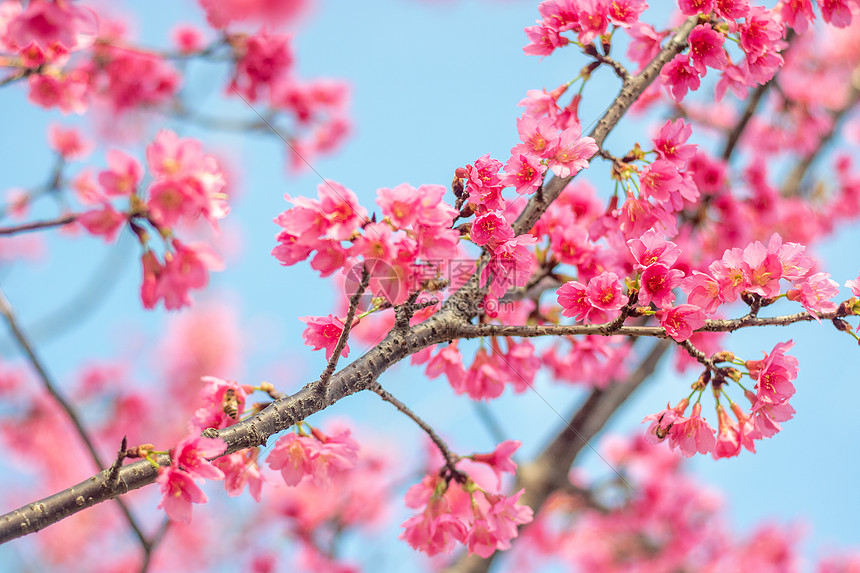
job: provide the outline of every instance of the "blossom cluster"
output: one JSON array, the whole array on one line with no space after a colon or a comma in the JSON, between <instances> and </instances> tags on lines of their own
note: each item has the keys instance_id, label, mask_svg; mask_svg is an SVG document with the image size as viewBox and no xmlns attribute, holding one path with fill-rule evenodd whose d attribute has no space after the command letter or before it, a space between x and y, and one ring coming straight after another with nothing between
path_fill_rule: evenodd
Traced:
<instances>
[{"instance_id":1,"label":"blossom cluster","mask_svg":"<svg viewBox=\"0 0 860 573\"><path fill-rule=\"evenodd\" d=\"M171 452L171 465L159 468L157 481L160 485L163 497L159 507L164 509L168 517L173 521L190 522L192 514L192 503L203 504L209 499L194 480L200 479L219 480L225 477L225 473L206 458L221 455L227 449L224 440L190 436L181 441Z\"/></svg>"},{"instance_id":2,"label":"blossom cluster","mask_svg":"<svg viewBox=\"0 0 860 573\"><path fill-rule=\"evenodd\" d=\"M207 286L209 271L222 269L221 260L208 244L201 242L188 244L175 237L177 226L186 225L201 217L208 220L217 231L217 222L228 214L227 196L224 191L227 182L215 157L204 153L200 142L190 138L179 138L173 131L161 130L146 150L147 171L153 179L143 187L143 168L138 160L118 149L109 150L107 156L108 168L98 174L98 183L92 181L88 172L83 172L73 183L79 202L96 207L77 216L76 220L90 233L111 242L124 224L128 224L139 240L144 250L142 257L143 277L141 296L145 308L153 308L162 299L167 309L178 309L192 304L188 292L193 289L201 289ZM149 244L150 236L143 225L149 225L164 241L165 249L161 260ZM115 199L127 202L121 209L114 208Z\"/></svg>"},{"instance_id":3,"label":"blossom cluster","mask_svg":"<svg viewBox=\"0 0 860 573\"><path fill-rule=\"evenodd\" d=\"M566 565L576 570L595 570L618 573L632 570L649 572L691 570L708 572L756 570L769 571L800 571L809 558L800 554L802 529L792 524L764 523L741 533L726 527L725 504L718 490L703 481L702 476L687 473L680 454L650 444L641 436L626 438L611 435L599 446L609 465L624 476L624 483L607 487L606 476L575 472L571 474L572 491L555 493L543 506L507 557L513 570L540 570L545 564L557 562L560 553ZM853 571L860 563L860 556L855 552L819 558L815 571L831 573Z\"/></svg>"},{"instance_id":4,"label":"blossom cluster","mask_svg":"<svg viewBox=\"0 0 860 573\"><path fill-rule=\"evenodd\" d=\"M471 457L468 477L461 472L454 476L443 471L438 474L425 476L421 482L410 487L406 494L406 505L420 512L401 524L404 529L401 537L414 548L430 556L451 551L457 543L465 545L469 553L486 558L498 550L508 549L512 539L518 535L518 526L533 521L532 508L517 503L524 489L509 497L498 493L503 473L515 473L516 465L510 457L520 447L520 442L511 440L501 443L491 454L476 454ZM475 481L483 474L480 485Z\"/></svg>"}]
</instances>

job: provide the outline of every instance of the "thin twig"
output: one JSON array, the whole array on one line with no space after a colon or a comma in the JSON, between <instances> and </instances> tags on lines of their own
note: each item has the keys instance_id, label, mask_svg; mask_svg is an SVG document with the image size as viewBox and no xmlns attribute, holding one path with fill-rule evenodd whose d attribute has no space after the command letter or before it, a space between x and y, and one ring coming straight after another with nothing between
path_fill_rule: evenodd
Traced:
<instances>
[{"instance_id":1,"label":"thin twig","mask_svg":"<svg viewBox=\"0 0 860 573\"><path fill-rule=\"evenodd\" d=\"M430 438L439 450L445 460L446 466L451 474L456 474L460 473L456 466L459 457L452 452L447 445L429 424L425 422L406 405L387 391L377 381L368 388L368 389L376 393L385 401L390 403L416 423Z\"/></svg>"},{"instance_id":2,"label":"thin twig","mask_svg":"<svg viewBox=\"0 0 860 573\"><path fill-rule=\"evenodd\" d=\"M98 469L104 468L104 464L74 407L59 391L24 333L19 327L10 303L0 289L0 312L4 317L14 338L36 372L46 390L65 411L72 423ZM119 498L115 498L130 525L145 551L147 550L149 543L143 532L124 501Z\"/></svg>"},{"instance_id":3,"label":"thin twig","mask_svg":"<svg viewBox=\"0 0 860 573\"><path fill-rule=\"evenodd\" d=\"M118 482L120 468L121 468L123 460L126 458L128 453L127 448L127 436L124 436L114 464L110 467L109 480L114 483Z\"/></svg>"},{"instance_id":4,"label":"thin twig","mask_svg":"<svg viewBox=\"0 0 860 573\"><path fill-rule=\"evenodd\" d=\"M78 214L70 214L51 220L38 221L12 226L0 228L0 236L13 235L20 233L64 226L73 222L77 219Z\"/></svg>"},{"instance_id":5,"label":"thin twig","mask_svg":"<svg viewBox=\"0 0 860 573\"><path fill-rule=\"evenodd\" d=\"M147 573L151 564L152 557L156 548L160 543L168 531L171 521L165 517L158 529L153 536L150 543L146 549L139 573Z\"/></svg>"},{"instance_id":6,"label":"thin twig","mask_svg":"<svg viewBox=\"0 0 860 573\"><path fill-rule=\"evenodd\" d=\"M362 270L362 277L359 286L349 299L349 307L343 329L334 350L333 354L320 378L322 384L327 383L337 366L341 353L346 345L360 299L369 284L369 271L365 265Z\"/></svg>"},{"instance_id":7,"label":"thin twig","mask_svg":"<svg viewBox=\"0 0 860 573\"><path fill-rule=\"evenodd\" d=\"M546 336L596 335L604 336L623 335L638 337L642 336L664 338L668 337L665 328L657 326L620 326L613 329L612 323L591 325L509 325L487 324L466 324L453 327L451 337L469 339L490 336L514 336L531 338ZM717 319L707 320L704 326L694 332L732 332L741 328L765 326L784 326L799 322L806 322L816 320L814 316L807 312L773 317L752 317L748 315L737 319ZM822 320L845 317L844 311L840 309L832 312L819 314L818 318Z\"/></svg>"}]
</instances>

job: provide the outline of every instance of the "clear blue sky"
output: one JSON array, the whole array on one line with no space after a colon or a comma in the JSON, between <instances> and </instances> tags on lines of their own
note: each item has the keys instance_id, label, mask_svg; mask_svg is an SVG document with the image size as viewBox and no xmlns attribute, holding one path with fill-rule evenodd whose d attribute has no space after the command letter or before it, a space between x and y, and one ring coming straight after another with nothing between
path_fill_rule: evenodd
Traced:
<instances>
[{"instance_id":1,"label":"clear blue sky","mask_svg":"<svg viewBox=\"0 0 860 573\"><path fill-rule=\"evenodd\" d=\"M535 2L381 0L377 2L322 2L295 33L295 52L302 77L346 77L353 86L355 133L340 154L314 161L316 171L356 191L369 208L377 190L404 182L448 184L455 169L488 152L501 159L517 141L515 118L522 112L515 106L528 89L551 89L575 76L584 63L571 48L543 60L521 54L526 38L522 30L538 17ZM798 414L776 438L762 442L758 454L718 462L699 457L689 465L705 482L723 490L732 520L743 532L761 520L809 523L807 555L819 549L860 545L860 491L857 487L860 424L857 345L829 328L810 324L733 335L728 348L750 359L792 337L801 369L793 404ZM332 313L335 291L304 264L284 269L269 255L277 229L270 220L286 207L282 194L315 195L317 175L286 176L284 150L274 138L224 135L174 125L216 147L234 152L243 187L230 218L241 222L241 258L213 278L211 296L232 296L252 333L253 355L243 373L251 382L291 370L293 378L281 381L284 388L294 388L323 368L323 354L312 354L302 345L300 315ZM92 316L55 338L44 328L39 331L44 356L60 378L94 356L110 356L123 346L116 338L154 336L167 313L161 310L143 313L138 298L139 270L132 246L130 259L116 266L123 278L105 294ZM69 241L51 240L49 261L33 269L21 265L0 269L0 281L26 324L34 324L73 297L109 251L101 242L86 238ZM0 189L41 183L52 160L43 142L49 121L76 121L26 105L22 87L0 89L0 108L8 110L1 142ZM493 447L465 397L455 397L442 380L426 381L418 370L400 366L385 374L381 381L465 451L481 451ZM537 395L506 396L491 405L509 436L523 440L525 453L536 452L561 423ZM643 432L640 420L680 395L693 379L675 376L667 364L618 414L609 425L612 432ZM399 437L403 446L415 448L419 432L373 396L355 396L322 415L347 416ZM158 1L125 4L139 13L139 35L148 45L164 45L170 30L165 22L200 21L200 12L193 4ZM860 262L860 230L845 229L817 251L837 282L856 277ZM222 103L222 75L199 69L190 79L203 113L250 116L240 103ZM586 91L580 113L584 126L596 119L616 93L617 81L605 74ZM568 412L581 394L542 378L536 388L559 411ZM643 124L627 120L608 142L622 151L644 134ZM597 163L586 175L604 194L612 190L605 165ZM600 472L601 461L586 455L587 467ZM98 152L91 162L101 165Z\"/></svg>"}]
</instances>

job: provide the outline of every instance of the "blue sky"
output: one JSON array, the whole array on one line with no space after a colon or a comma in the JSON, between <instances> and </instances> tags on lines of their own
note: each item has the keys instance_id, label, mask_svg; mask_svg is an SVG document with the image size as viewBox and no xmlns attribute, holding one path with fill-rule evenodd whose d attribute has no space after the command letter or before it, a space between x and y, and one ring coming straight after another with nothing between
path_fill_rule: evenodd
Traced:
<instances>
[{"instance_id":1,"label":"blue sky","mask_svg":"<svg viewBox=\"0 0 860 573\"><path fill-rule=\"evenodd\" d=\"M526 38L522 30L539 16L531 2L381 0L377 2L322 2L295 32L295 52L302 77L344 77L353 85L354 134L340 153L312 162L317 172L350 188L370 207L377 188L400 184L449 183L454 170L488 152L501 160L517 141L515 118L522 112L516 105L529 89L553 88L575 76L585 62L570 48L543 60L521 54ZM793 404L798 414L776 438L762 442L759 453L721 462L699 457L689 464L702 480L723 490L731 518L744 532L763 519L809 523L806 553L813 556L819 547L844 547L860 545L860 491L857 487L859 424L856 343L824 326L808 324L732 335L729 348L751 359L792 337L802 367ZM283 269L270 254L277 229L270 220L287 207L282 195L316 195L316 174L286 175L284 146L275 138L213 133L174 124L185 135L201 137L211 149L229 150L242 177L241 192L226 227L241 226L241 258L213 277L210 297L231 297L252 332L253 357L237 377L270 378L292 371L281 387L289 389L312 378L324 366L322 353L311 354L302 344L300 316L333 312L336 292L305 264ZM115 248L85 237L68 241L52 234L49 261L32 268L20 265L0 270L0 283L26 324L36 325L85 287L93 270L125 243L127 258L117 254L119 279L101 297L92 315L54 337L49 326L36 331L45 359L60 378L94 356L110 357L127 337L156 337L167 312L142 312L138 297L139 272L135 248L125 236ZM3 159L0 188L25 187L41 182L52 160L43 141L49 121L76 122L25 104L25 90L21 87L0 89L0 106L10 111L0 143ZM493 446L465 397L456 397L441 380L427 381L418 370L399 365L381 379L384 385L422 414L463 452L487 450ZM562 424L537 395L506 396L490 406L509 436L523 440L525 454L536 452ZM609 425L611 432L642 432L640 419L679 397L695 375L676 376L666 360L657 375L623 407ZM420 433L374 396L355 396L321 415L346 416L398 437L403 447L414 447ZM192 3L157 1L130 4L138 15L138 33L147 45L164 45L171 29L164 22L200 21L201 13ZM194 68L190 81L202 113L253 117L241 102L223 102L223 74L210 67ZM860 229L845 229L816 251L838 283L858 276ZM579 115L585 127L598 117L617 92L617 81L609 74L599 74L585 92ZM560 412L567 412L582 394L541 378L536 390ZM645 123L628 119L607 142L621 150L643 137ZM586 176L604 195L612 190L605 165L596 163ZM602 463L594 455L584 455L585 466L599 473ZM97 152L90 162L103 165Z\"/></svg>"}]
</instances>

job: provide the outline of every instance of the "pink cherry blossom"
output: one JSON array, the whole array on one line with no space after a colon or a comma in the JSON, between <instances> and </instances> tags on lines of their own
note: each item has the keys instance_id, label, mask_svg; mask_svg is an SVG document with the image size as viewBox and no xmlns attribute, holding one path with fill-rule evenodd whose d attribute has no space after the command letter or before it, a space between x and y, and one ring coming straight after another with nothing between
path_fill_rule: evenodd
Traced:
<instances>
[{"instance_id":1,"label":"pink cherry blossom","mask_svg":"<svg viewBox=\"0 0 860 573\"><path fill-rule=\"evenodd\" d=\"M707 66L718 70L724 70L728 62L727 56L723 46L725 39L723 35L713 30L710 24L700 24L693 29L688 38L690 46L690 60L693 67L700 75L705 76Z\"/></svg>"},{"instance_id":2,"label":"pink cherry blossom","mask_svg":"<svg viewBox=\"0 0 860 573\"><path fill-rule=\"evenodd\" d=\"M165 307L169 310L175 310L191 304L191 300L187 292L192 289L203 289L208 283L210 270L219 271L223 269L223 262L207 243L197 243L186 245L175 239L172 242L173 252L165 254L165 263L158 275L156 290L156 297L164 300Z\"/></svg>"},{"instance_id":3,"label":"pink cherry blossom","mask_svg":"<svg viewBox=\"0 0 860 573\"><path fill-rule=\"evenodd\" d=\"M742 448L740 430L737 423L731 419L721 404L717 404L718 428L715 445L712 454L714 459L733 457L738 456Z\"/></svg>"},{"instance_id":4,"label":"pink cherry blossom","mask_svg":"<svg viewBox=\"0 0 860 573\"><path fill-rule=\"evenodd\" d=\"M679 306L663 310L659 310L655 315L670 337L679 342L689 339L695 330L705 325L705 316L701 309L691 304L683 304Z\"/></svg>"},{"instance_id":5,"label":"pink cherry blossom","mask_svg":"<svg viewBox=\"0 0 860 573\"><path fill-rule=\"evenodd\" d=\"M525 285L531 276L535 256L526 248L537 242L537 238L529 234L523 234L510 239L498 245L493 251L489 263L481 269L480 282L485 285L490 278L490 291L495 297L500 298L512 287L520 287Z\"/></svg>"},{"instance_id":6,"label":"pink cherry blossom","mask_svg":"<svg viewBox=\"0 0 860 573\"><path fill-rule=\"evenodd\" d=\"M676 262L681 254L681 249L673 242L666 240L664 235L654 229L648 229L641 237L628 240L627 244L637 264L638 270L643 270L653 264L660 264L670 267Z\"/></svg>"},{"instance_id":7,"label":"pink cherry blossom","mask_svg":"<svg viewBox=\"0 0 860 573\"><path fill-rule=\"evenodd\" d=\"M559 138L553 119L549 117L537 118L529 114L525 114L517 120L517 128L521 143L511 149L511 155L524 154L546 159L552 157L555 153Z\"/></svg>"},{"instance_id":8,"label":"pink cherry blossom","mask_svg":"<svg viewBox=\"0 0 860 573\"><path fill-rule=\"evenodd\" d=\"M782 37L782 25L775 19L768 10L760 6L751 7L744 22L739 28L740 45L748 56L760 56L773 50L776 44Z\"/></svg>"},{"instance_id":9,"label":"pink cherry blossom","mask_svg":"<svg viewBox=\"0 0 860 573\"><path fill-rule=\"evenodd\" d=\"M815 21L815 17L811 0L787 0L779 4L778 10L781 18L785 25L793 29L797 34L803 34L807 31L810 22Z\"/></svg>"},{"instance_id":10,"label":"pink cherry blossom","mask_svg":"<svg viewBox=\"0 0 860 573\"><path fill-rule=\"evenodd\" d=\"M159 468L159 472L156 482L160 484L163 497L158 507L164 509L168 517L173 521L190 523L192 515L192 503L204 503L208 501L207 497L195 482L190 474L173 466Z\"/></svg>"},{"instance_id":11,"label":"pink cherry blossom","mask_svg":"<svg viewBox=\"0 0 860 573\"><path fill-rule=\"evenodd\" d=\"M805 277L814 266L815 262L813 259L805 254L806 247L794 242L783 243L781 236L775 232L770 238L768 244L768 252L776 255L782 266L781 278L790 281L796 281Z\"/></svg>"},{"instance_id":12,"label":"pink cherry blossom","mask_svg":"<svg viewBox=\"0 0 860 573\"><path fill-rule=\"evenodd\" d=\"M292 51L289 44L290 40L289 36L262 31L254 35L243 38L239 45L233 47L238 55L235 75L230 86L243 94L249 101L257 101L260 90L270 90L273 83L288 74L293 62Z\"/></svg>"},{"instance_id":13,"label":"pink cherry blossom","mask_svg":"<svg viewBox=\"0 0 860 573\"><path fill-rule=\"evenodd\" d=\"M585 321L594 308L586 290L586 286L577 281L569 281L560 287L557 291L557 300L562 309L562 316L574 317L578 321Z\"/></svg>"},{"instance_id":14,"label":"pink cherry blossom","mask_svg":"<svg viewBox=\"0 0 860 573\"><path fill-rule=\"evenodd\" d=\"M98 180L107 196L127 196L132 194L136 189L143 175L143 168L136 159L122 151L115 149L110 149L107 153L108 170L99 173Z\"/></svg>"},{"instance_id":15,"label":"pink cherry blossom","mask_svg":"<svg viewBox=\"0 0 860 573\"><path fill-rule=\"evenodd\" d=\"M670 448L678 447L681 453L687 457L691 457L696 453L705 454L713 451L716 443L715 432L701 416L701 403L695 403L690 417L680 417L673 421L669 434Z\"/></svg>"},{"instance_id":16,"label":"pink cherry blossom","mask_svg":"<svg viewBox=\"0 0 860 573\"><path fill-rule=\"evenodd\" d=\"M646 432L646 438L649 443L656 444L667 438L674 423L677 420L683 419L683 415L689 404L689 400L685 398L676 407L672 408L668 403L666 409L656 413L646 416L642 422L652 422Z\"/></svg>"},{"instance_id":17,"label":"pink cherry blossom","mask_svg":"<svg viewBox=\"0 0 860 573\"><path fill-rule=\"evenodd\" d=\"M530 41L528 45L523 48L524 53L528 55L536 55L545 56L550 55L556 48L569 44L568 38L560 35L558 30L545 25L528 26L524 30Z\"/></svg>"},{"instance_id":18,"label":"pink cherry blossom","mask_svg":"<svg viewBox=\"0 0 860 573\"><path fill-rule=\"evenodd\" d=\"M510 239L514 236L513 230L507 220L495 213L490 212L476 218L471 227L470 236L475 243L480 246L489 245L490 250L491 248Z\"/></svg>"},{"instance_id":19,"label":"pink cherry blossom","mask_svg":"<svg viewBox=\"0 0 860 573\"><path fill-rule=\"evenodd\" d=\"M408 506L418 509L424 508L421 513L410 518L401 525L404 529L400 537L415 549L423 552L430 556L453 550L455 542L464 543L468 532L467 525L458 517L452 514L446 498L433 492L437 486L436 481L428 477L418 484L411 487L406 495L406 502Z\"/></svg>"},{"instance_id":20,"label":"pink cherry blossom","mask_svg":"<svg viewBox=\"0 0 860 573\"><path fill-rule=\"evenodd\" d=\"M742 269L744 275L745 289L765 297L773 297L779 295L780 291L779 280L781 276L783 266L776 255L768 252L767 248L758 241L751 243L744 249Z\"/></svg>"},{"instance_id":21,"label":"pink cherry blossom","mask_svg":"<svg viewBox=\"0 0 860 573\"><path fill-rule=\"evenodd\" d=\"M676 269L672 269L662 264L652 264L643 271L640 280L640 288L638 300L640 305L647 305L653 302L660 308L665 308L671 306L675 299L673 289L680 285L684 275L683 271Z\"/></svg>"},{"instance_id":22,"label":"pink cherry blossom","mask_svg":"<svg viewBox=\"0 0 860 573\"><path fill-rule=\"evenodd\" d=\"M593 138L589 137L580 137L582 131L578 124L563 131L560 135L555 152L549 159L548 164L550 169L559 177L567 177L575 174L588 166L589 159L597 153L598 148Z\"/></svg>"},{"instance_id":23,"label":"pink cherry blossom","mask_svg":"<svg viewBox=\"0 0 860 573\"><path fill-rule=\"evenodd\" d=\"M308 7L308 0L197 0L205 12L207 20L214 28L224 29L232 22L256 21L272 25L277 25L296 19Z\"/></svg>"},{"instance_id":24,"label":"pink cherry blossom","mask_svg":"<svg viewBox=\"0 0 860 573\"><path fill-rule=\"evenodd\" d=\"M639 72L656 56L660 49L660 42L669 32L663 32L659 33L650 25L642 22L638 22L628 29L628 33L631 39L627 51L627 56L633 61L639 64Z\"/></svg>"},{"instance_id":25,"label":"pink cherry blossom","mask_svg":"<svg viewBox=\"0 0 860 573\"><path fill-rule=\"evenodd\" d=\"M653 140L654 149L657 153L659 158L673 163L679 169L683 169L686 164L696 153L697 145L686 143L692 133L692 126L686 123L681 117L675 120L667 120Z\"/></svg>"},{"instance_id":26,"label":"pink cherry blossom","mask_svg":"<svg viewBox=\"0 0 860 573\"><path fill-rule=\"evenodd\" d=\"M290 431L278 440L266 459L266 463L271 469L280 471L286 484L292 486L298 484L307 476L312 474L314 468L313 459L316 455L317 441L308 436L302 436Z\"/></svg>"},{"instance_id":27,"label":"pink cherry blossom","mask_svg":"<svg viewBox=\"0 0 860 573\"><path fill-rule=\"evenodd\" d=\"M493 469L498 481L497 488L501 487L502 474L505 473L515 474L517 465L511 458L513 454L521 445L521 441L511 440L506 440L497 446L495 450L488 454L472 454L471 460L489 465Z\"/></svg>"},{"instance_id":28,"label":"pink cherry blossom","mask_svg":"<svg viewBox=\"0 0 860 573\"><path fill-rule=\"evenodd\" d=\"M407 184L399 184L392 189L383 188L377 189L377 203L381 208L384 215L388 217L396 227L405 228L412 226L416 221L420 213L421 196L413 187Z\"/></svg>"},{"instance_id":29,"label":"pink cherry blossom","mask_svg":"<svg viewBox=\"0 0 860 573\"><path fill-rule=\"evenodd\" d=\"M796 412L792 406L786 401L778 404L774 404L765 400L759 400L755 395L750 392L748 397L753 405L751 409L752 420L754 427L754 436L757 438L770 438L783 429L779 423L792 419Z\"/></svg>"},{"instance_id":30,"label":"pink cherry blossom","mask_svg":"<svg viewBox=\"0 0 860 573\"><path fill-rule=\"evenodd\" d=\"M679 190L682 184L682 178L677 168L673 163L663 160L657 160L644 168L640 173L640 183L643 198L651 198L661 203L668 201L670 198L670 194Z\"/></svg>"},{"instance_id":31,"label":"pink cherry blossom","mask_svg":"<svg viewBox=\"0 0 860 573\"><path fill-rule=\"evenodd\" d=\"M452 387L457 388L462 387L466 373L462 357L455 342L442 348L439 352L430 359L425 370L425 374L431 379L435 378L444 373L448 379Z\"/></svg>"},{"instance_id":32,"label":"pink cherry blossom","mask_svg":"<svg viewBox=\"0 0 860 573\"><path fill-rule=\"evenodd\" d=\"M109 243L113 241L127 219L126 214L118 212L109 204L104 204L101 209L92 210L78 215L76 220L92 235L101 236Z\"/></svg>"},{"instance_id":33,"label":"pink cherry blossom","mask_svg":"<svg viewBox=\"0 0 860 573\"><path fill-rule=\"evenodd\" d=\"M606 9L609 21L619 27L624 28L628 28L637 23L638 19L641 14L648 6L645 0L616 0L609 3Z\"/></svg>"},{"instance_id":34,"label":"pink cherry blossom","mask_svg":"<svg viewBox=\"0 0 860 573\"><path fill-rule=\"evenodd\" d=\"M846 28L851 24L853 14L852 7L857 5L849 0L819 0L818 4L821 11L823 20L828 23L840 28Z\"/></svg>"},{"instance_id":35,"label":"pink cherry blossom","mask_svg":"<svg viewBox=\"0 0 860 573\"><path fill-rule=\"evenodd\" d=\"M829 278L829 273L819 272L808 277L794 289L790 290L786 293L789 300L800 301L804 308L818 320L818 313L826 313L835 311L839 305L829 299L839 295L839 286L837 282Z\"/></svg>"},{"instance_id":36,"label":"pink cherry blossom","mask_svg":"<svg viewBox=\"0 0 860 573\"><path fill-rule=\"evenodd\" d=\"M686 95L688 91L696 91L700 85L699 75L695 68L690 64L690 56L687 54L678 54L668 63L661 69L661 77L663 84L669 89L672 99L676 102L680 103Z\"/></svg>"},{"instance_id":37,"label":"pink cherry blossom","mask_svg":"<svg viewBox=\"0 0 860 573\"><path fill-rule=\"evenodd\" d=\"M191 25L185 24L174 28L171 34L172 41L182 54L190 54L201 49L204 43L203 34L199 29Z\"/></svg>"},{"instance_id":38,"label":"pink cherry blossom","mask_svg":"<svg viewBox=\"0 0 860 573\"><path fill-rule=\"evenodd\" d=\"M88 8L69 2L52 2L45 0L32 0L25 9L9 22L6 33L11 41L22 51L34 45L49 59L91 46L95 40L98 33L98 21L94 12Z\"/></svg>"},{"instance_id":39,"label":"pink cherry blossom","mask_svg":"<svg viewBox=\"0 0 860 573\"><path fill-rule=\"evenodd\" d=\"M224 440L208 438L197 436L189 436L178 443L172 454L173 463L186 472L193 478L210 479L215 480L224 478L224 473L206 459L223 454L227 446Z\"/></svg>"},{"instance_id":40,"label":"pink cherry blossom","mask_svg":"<svg viewBox=\"0 0 860 573\"><path fill-rule=\"evenodd\" d=\"M50 147L59 153L65 160L72 160L84 158L92 150L92 144L88 141L84 139L80 131L75 128L70 128L66 129L52 123L48 132L48 138Z\"/></svg>"},{"instance_id":41,"label":"pink cherry blossom","mask_svg":"<svg viewBox=\"0 0 860 573\"><path fill-rule=\"evenodd\" d=\"M542 183L543 179L543 175L546 170L546 165L540 163L539 158L530 154L514 153L505 165L504 169L506 174L501 180L501 184L514 187L516 192L522 194L533 194Z\"/></svg>"},{"instance_id":42,"label":"pink cherry blossom","mask_svg":"<svg viewBox=\"0 0 860 573\"><path fill-rule=\"evenodd\" d=\"M167 103L179 90L182 76L163 58L151 53L118 47L105 50L99 54L105 61L100 74L93 78L93 83L100 94L104 97L115 112L120 113L139 108L156 106Z\"/></svg>"},{"instance_id":43,"label":"pink cherry blossom","mask_svg":"<svg viewBox=\"0 0 860 573\"><path fill-rule=\"evenodd\" d=\"M679 0L678 4L681 11L684 15L690 16L700 14L708 14L714 10L715 5L714 0Z\"/></svg>"},{"instance_id":44,"label":"pink cherry blossom","mask_svg":"<svg viewBox=\"0 0 860 573\"><path fill-rule=\"evenodd\" d=\"M693 271L693 273L682 281L680 287L687 294L689 303L699 308L706 314L713 314L716 310L724 301L720 293L720 286L716 279L705 273L697 271Z\"/></svg>"},{"instance_id":45,"label":"pink cherry blossom","mask_svg":"<svg viewBox=\"0 0 860 573\"><path fill-rule=\"evenodd\" d=\"M258 448L253 448L244 452L238 452L218 458L211 463L224 473L224 486L228 495L232 497L239 496L247 485L251 496L259 503L261 499L262 486L265 481L257 463Z\"/></svg>"},{"instance_id":46,"label":"pink cherry blossom","mask_svg":"<svg viewBox=\"0 0 860 573\"><path fill-rule=\"evenodd\" d=\"M844 286L851 289L853 295L860 298L860 274L858 274L858 278L853 280L846 281Z\"/></svg>"},{"instance_id":47,"label":"pink cherry blossom","mask_svg":"<svg viewBox=\"0 0 860 573\"><path fill-rule=\"evenodd\" d=\"M716 0L715 10L718 15L731 23L747 16L750 10L749 0Z\"/></svg>"},{"instance_id":48,"label":"pink cherry blossom","mask_svg":"<svg viewBox=\"0 0 860 573\"><path fill-rule=\"evenodd\" d=\"M591 305L596 308L605 311L616 311L621 309L627 302L627 297L624 296L622 287L619 276L612 272L606 271L590 279L586 288L586 294Z\"/></svg>"},{"instance_id":49,"label":"pink cherry blossom","mask_svg":"<svg viewBox=\"0 0 860 573\"><path fill-rule=\"evenodd\" d=\"M798 369L798 362L796 358L785 354L793 345L792 340L784 343L778 343L770 353L766 355L764 359L755 361L747 361L746 366L751 377L756 380L757 398L772 404L779 404L786 401L795 393L796 389L791 382L796 378Z\"/></svg>"},{"instance_id":50,"label":"pink cherry blossom","mask_svg":"<svg viewBox=\"0 0 860 573\"><path fill-rule=\"evenodd\" d=\"M74 71L58 76L53 76L37 74L30 75L28 79L29 89L28 100L36 105L50 109L56 107L64 114L74 113L83 114L88 107L89 85L89 79L87 74L81 71Z\"/></svg>"},{"instance_id":51,"label":"pink cherry blossom","mask_svg":"<svg viewBox=\"0 0 860 573\"><path fill-rule=\"evenodd\" d=\"M338 318L329 313L328 317L306 316L298 319L308 324L302 335L306 345L313 347L313 350L319 350L325 348L326 352L326 360L330 360L345 325L339 318ZM344 347L341 354L342 357L347 357L349 353L349 347L347 343Z\"/></svg>"},{"instance_id":52,"label":"pink cherry blossom","mask_svg":"<svg viewBox=\"0 0 860 573\"><path fill-rule=\"evenodd\" d=\"M460 388L451 384L455 391L460 394L465 393L474 400L490 400L498 397L503 393L507 377L505 368L496 354L491 355L482 347L475 355L474 360L467 371Z\"/></svg>"},{"instance_id":53,"label":"pink cherry blossom","mask_svg":"<svg viewBox=\"0 0 860 573\"><path fill-rule=\"evenodd\" d=\"M318 185L318 192L320 199L320 208L329 223L325 236L334 240L348 240L357 229L367 219L367 210L360 205L357 197L354 192L333 181L327 181Z\"/></svg>"}]
</instances>

